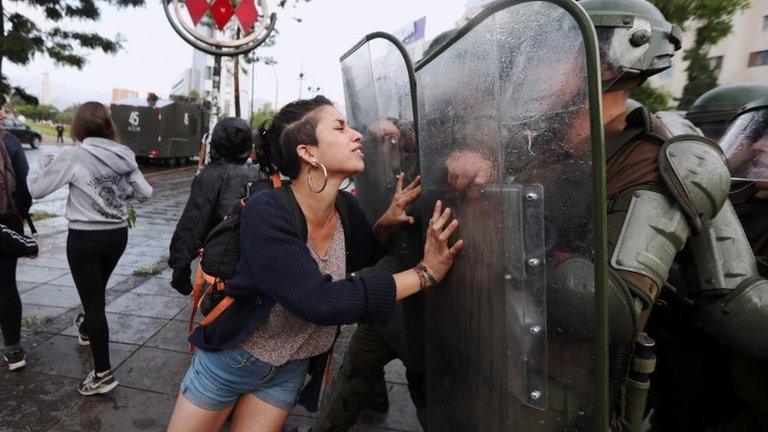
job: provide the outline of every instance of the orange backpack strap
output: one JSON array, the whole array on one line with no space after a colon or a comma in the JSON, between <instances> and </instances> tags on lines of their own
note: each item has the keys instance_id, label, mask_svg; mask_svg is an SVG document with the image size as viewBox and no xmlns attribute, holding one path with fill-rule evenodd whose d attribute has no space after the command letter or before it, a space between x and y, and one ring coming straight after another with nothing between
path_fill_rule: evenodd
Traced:
<instances>
[{"instance_id":1,"label":"orange backpack strap","mask_svg":"<svg viewBox=\"0 0 768 432\"><path fill-rule=\"evenodd\" d=\"M197 266L195 279L193 285L193 290L191 294L192 305L188 323L188 332L191 333L194 327L194 322L200 300L202 296L202 293L204 274L201 267L199 263ZM189 353L194 353L195 349L194 345L190 344L189 349ZM200 255L202 255L202 251L201 249Z\"/></svg>"},{"instance_id":2,"label":"orange backpack strap","mask_svg":"<svg viewBox=\"0 0 768 432\"><path fill-rule=\"evenodd\" d=\"M202 296L202 293L204 277L205 276L199 263L196 270L196 276L193 285L193 290L191 294L192 305L190 317L189 316L188 331L190 332L194 329L194 318L197 311L200 300Z\"/></svg>"},{"instance_id":3,"label":"orange backpack strap","mask_svg":"<svg viewBox=\"0 0 768 432\"><path fill-rule=\"evenodd\" d=\"M199 325L204 327L208 325L216 319L222 313L234 302L234 298L227 296L219 302L213 310L206 316L203 319Z\"/></svg>"},{"instance_id":4,"label":"orange backpack strap","mask_svg":"<svg viewBox=\"0 0 768 432\"><path fill-rule=\"evenodd\" d=\"M282 186L282 182L279 171L276 173L271 176L271 177L273 188L278 188Z\"/></svg>"}]
</instances>

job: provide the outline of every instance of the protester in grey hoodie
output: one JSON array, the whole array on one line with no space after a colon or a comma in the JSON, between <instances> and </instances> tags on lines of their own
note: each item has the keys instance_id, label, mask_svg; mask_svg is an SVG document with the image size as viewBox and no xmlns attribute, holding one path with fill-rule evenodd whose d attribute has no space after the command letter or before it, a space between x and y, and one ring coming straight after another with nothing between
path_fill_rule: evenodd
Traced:
<instances>
[{"instance_id":1,"label":"protester in grey hoodie","mask_svg":"<svg viewBox=\"0 0 768 432\"><path fill-rule=\"evenodd\" d=\"M36 199L44 197L65 185L70 185L66 214L69 224L67 243L67 258L84 310L75 320L79 344L90 345L94 360L94 370L90 372L78 387L81 394L91 395L109 392L118 384L111 371L109 356L109 332L105 312L105 291L110 276L125 249L127 242L128 199L146 200L152 195L152 189L139 170L133 151L118 142L114 124L106 108L98 102L87 102L78 108L71 129L72 139L80 143L56 157L43 160L41 169L28 177L30 193Z\"/></svg>"},{"instance_id":2,"label":"protester in grey hoodie","mask_svg":"<svg viewBox=\"0 0 768 432\"><path fill-rule=\"evenodd\" d=\"M128 212L126 202L126 198L134 198L140 201L148 199L152 193L152 188L145 180L136 163L134 153L127 147L112 140L98 137L87 137L77 146L66 151L53 159L47 158L41 161L41 169L27 177L32 198L39 199L68 184L70 188L66 213L70 228L82 230L98 230L119 228L127 226Z\"/></svg>"}]
</instances>

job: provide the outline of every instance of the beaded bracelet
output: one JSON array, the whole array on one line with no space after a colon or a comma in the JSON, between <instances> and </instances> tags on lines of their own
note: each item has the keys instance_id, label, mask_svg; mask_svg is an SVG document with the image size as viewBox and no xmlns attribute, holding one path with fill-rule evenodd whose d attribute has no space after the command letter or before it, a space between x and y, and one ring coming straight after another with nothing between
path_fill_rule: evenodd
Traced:
<instances>
[{"instance_id":1,"label":"beaded bracelet","mask_svg":"<svg viewBox=\"0 0 768 432\"><path fill-rule=\"evenodd\" d=\"M434 285L436 285L438 282L435 277L431 274L425 264L422 262L415 267L415 269L420 276L420 281L422 277L427 281L426 285L422 281L422 288Z\"/></svg>"}]
</instances>

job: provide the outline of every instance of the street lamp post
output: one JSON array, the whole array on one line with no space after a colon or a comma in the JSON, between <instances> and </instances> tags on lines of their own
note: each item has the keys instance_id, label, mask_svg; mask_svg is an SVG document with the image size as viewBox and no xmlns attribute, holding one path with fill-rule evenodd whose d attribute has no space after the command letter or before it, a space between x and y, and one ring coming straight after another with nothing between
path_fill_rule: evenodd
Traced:
<instances>
[{"instance_id":1,"label":"street lamp post","mask_svg":"<svg viewBox=\"0 0 768 432\"><path fill-rule=\"evenodd\" d=\"M275 80L275 95L274 110L277 110L278 104L278 78L277 73L275 67L275 63L271 64Z\"/></svg>"}]
</instances>

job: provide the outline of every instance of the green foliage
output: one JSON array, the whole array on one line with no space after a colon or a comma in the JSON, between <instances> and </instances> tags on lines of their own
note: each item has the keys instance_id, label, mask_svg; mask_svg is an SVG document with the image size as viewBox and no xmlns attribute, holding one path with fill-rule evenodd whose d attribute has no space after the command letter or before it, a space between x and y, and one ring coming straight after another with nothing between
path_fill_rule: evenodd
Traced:
<instances>
[{"instance_id":1,"label":"green foliage","mask_svg":"<svg viewBox=\"0 0 768 432\"><path fill-rule=\"evenodd\" d=\"M42 12L44 19L44 23L36 23L30 18L18 12L5 10L2 0L0 0L0 80L0 95L7 95L19 90L13 88L2 73L1 65L4 59L22 66L30 63L36 55L46 55L59 65L81 68L87 63L87 53L96 49L108 54L115 54L121 47L121 38L119 34L112 38L104 37L98 32L87 32L71 31L59 26L73 20L97 22L100 18L99 2L120 8L143 6L145 0L13 0L13 4L21 4L25 7Z\"/></svg>"},{"instance_id":2,"label":"green foliage","mask_svg":"<svg viewBox=\"0 0 768 432\"><path fill-rule=\"evenodd\" d=\"M32 105L24 104L15 106L13 109L16 113L24 116L29 119L40 121L49 120L53 121L58 119L59 111L51 105Z\"/></svg>"},{"instance_id":3,"label":"green foliage","mask_svg":"<svg viewBox=\"0 0 768 432\"><path fill-rule=\"evenodd\" d=\"M633 89L630 94L631 98L637 101L647 108L652 112L669 110L671 108L672 98L671 94L664 90L653 86L647 82L644 85Z\"/></svg>"},{"instance_id":4,"label":"green foliage","mask_svg":"<svg viewBox=\"0 0 768 432\"><path fill-rule=\"evenodd\" d=\"M73 121L75 113L79 109L80 105L79 102L71 105L59 113L58 121L67 125L71 124Z\"/></svg>"},{"instance_id":5,"label":"green foliage","mask_svg":"<svg viewBox=\"0 0 768 432\"><path fill-rule=\"evenodd\" d=\"M716 71L711 69L707 60L707 54L711 47L730 34L733 28L732 21L734 14L749 7L751 0L651 0L660 10L669 21L687 30L693 29L694 38L693 45L684 52L684 59L689 61L687 68L688 80L680 100L680 108L685 109L702 94L717 85Z\"/></svg>"},{"instance_id":6,"label":"green foliage","mask_svg":"<svg viewBox=\"0 0 768 432\"><path fill-rule=\"evenodd\" d=\"M260 125L266 121L271 121L275 115L275 111L269 110L262 110L264 111L259 111L255 113L251 116L250 123L252 129L256 130Z\"/></svg>"},{"instance_id":7,"label":"green foliage","mask_svg":"<svg viewBox=\"0 0 768 432\"><path fill-rule=\"evenodd\" d=\"M37 211L35 212L30 214L31 218L33 222L36 222L51 218L56 217L56 215L43 211Z\"/></svg>"},{"instance_id":8,"label":"green foliage","mask_svg":"<svg viewBox=\"0 0 768 432\"><path fill-rule=\"evenodd\" d=\"M687 67L688 79L679 102L679 108L686 111L701 95L717 86L717 80L716 71L711 68L707 56L707 52L702 49L695 50L690 48L685 54L684 58L689 62Z\"/></svg>"},{"instance_id":9,"label":"green foliage","mask_svg":"<svg viewBox=\"0 0 768 432\"><path fill-rule=\"evenodd\" d=\"M135 209L131 203L127 202L128 211L128 215L127 220L129 230L130 229L134 228L136 225L137 215Z\"/></svg>"},{"instance_id":10,"label":"green foliage","mask_svg":"<svg viewBox=\"0 0 768 432\"><path fill-rule=\"evenodd\" d=\"M187 96L188 99L192 101L199 101L200 99L200 93L193 89L191 90L190 90Z\"/></svg>"}]
</instances>

